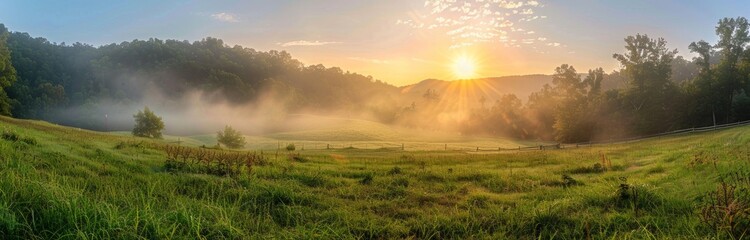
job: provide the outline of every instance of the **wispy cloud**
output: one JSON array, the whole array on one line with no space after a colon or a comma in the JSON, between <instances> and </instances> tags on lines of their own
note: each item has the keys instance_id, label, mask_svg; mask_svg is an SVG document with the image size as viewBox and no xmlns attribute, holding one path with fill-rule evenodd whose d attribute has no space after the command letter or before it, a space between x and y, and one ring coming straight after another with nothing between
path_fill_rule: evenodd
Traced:
<instances>
[{"instance_id":1,"label":"wispy cloud","mask_svg":"<svg viewBox=\"0 0 750 240\"><path fill-rule=\"evenodd\" d=\"M371 63L376 64L391 64L391 61L378 59L365 58L357 57L350 57L347 59L358 61Z\"/></svg>"},{"instance_id":2,"label":"wispy cloud","mask_svg":"<svg viewBox=\"0 0 750 240\"><path fill-rule=\"evenodd\" d=\"M546 16L537 15L535 10L545 6L536 0L425 0L424 9L413 13L409 20L398 20L396 24L405 25L417 29L426 29L441 32L448 36L454 44L450 47L454 48L488 42L499 42L508 47L520 47L520 43L533 44L547 40L543 37L532 39L522 36L530 34L538 34L532 29L525 30L526 23L547 18ZM509 41L514 39L518 41Z\"/></svg>"},{"instance_id":3,"label":"wispy cloud","mask_svg":"<svg viewBox=\"0 0 750 240\"><path fill-rule=\"evenodd\" d=\"M295 46L318 46L334 44L339 44L343 42L327 41L312 41L300 40L298 41L292 41L284 43L276 43L279 45L284 47Z\"/></svg>"},{"instance_id":4,"label":"wispy cloud","mask_svg":"<svg viewBox=\"0 0 750 240\"><path fill-rule=\"evenodd\" d=\"M239 22L239 20L234 14L223 12L219 13L211 14L211 17L215 19L216 20L224 22Z\"/></svg>"}]
</instances>

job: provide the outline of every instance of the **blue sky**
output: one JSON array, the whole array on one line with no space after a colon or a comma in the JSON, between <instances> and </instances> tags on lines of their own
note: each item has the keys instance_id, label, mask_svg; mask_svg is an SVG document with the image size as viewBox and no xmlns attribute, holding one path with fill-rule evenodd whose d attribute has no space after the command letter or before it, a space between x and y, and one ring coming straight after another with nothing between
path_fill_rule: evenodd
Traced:
<instances>
[{"instance_id":1,"label":"blue sky","mask_svg":"<svg viewBox=\"0 0 750 240\"><path fill-rule=\"evenodd\" d=\"M568 63L583 71L590 68L603 67L608 71L619 68L611 55L622 50L624 37L638 33L665 38L671 47L690 58L687 46L690 42L704 39L715 43L714 27L720 18L741 16L750 17L750 1L696 1L656 0L610 1L572 0L566 1L458 0L454 3L448 0L299 1L277 0L237 1L81 1L23 1L5 0L0 3L0 22L13 31L19 31L46 38L53 42L81 42L97 45L154 37L162 39L198 40L208 36L221 38L231 45L237 44L260 50L286 50L306 64L323 64L369 75L397 85L404 85L428 78L456 79L450 68L451 61L458 56L470 55L477 62L477 77L543 73L549 73L559 64Z\"/></svg>"}]
</instances>

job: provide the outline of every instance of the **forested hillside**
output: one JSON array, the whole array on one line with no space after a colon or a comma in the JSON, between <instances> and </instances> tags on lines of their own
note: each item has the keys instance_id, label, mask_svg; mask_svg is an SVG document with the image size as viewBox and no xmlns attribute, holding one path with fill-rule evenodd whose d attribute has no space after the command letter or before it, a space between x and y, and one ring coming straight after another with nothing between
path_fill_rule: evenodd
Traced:
<instances>
[{"instance_id":1,"label":"forested hillside","mask_svg":"<svg viewBox=\"0 0 750 240\"><path fill-rule=\"evenodd\" d=\"M178 100L192 93L198 93L203 101L233 105L241 105L257 101L270 96L282 107L289 110L314 109L320 112L328 112L357 109L368 109L371 97L377 95L382 99L398 92L397 88L370 77L344 71L339 68L327 68L321 65L305 66L286 52L273 51L265 52L239 46L230 47L218 39L209 37L197 42L151 39L125 42L97 47L79 43L69 45L52 43L43 38L35 38L26 33L14 32L7 37L7 44L17 76L16 82L6 89L11 100L11 113L14 117L43 119L97 129L98 124L86 124L86 119L100 116L105 113L92 111L87 114L93 116L78 116L74 119L61 117L68 108L91 105L91 109L95 110L95 105L105 102L123 104L143 104L145 98L155 94L167 100Z\"/></svg>"},{"instance_id":2,"label":"forested hillside","mask_svg":"<svg viewBox=\"0 0 750 240\"><path fill-rule=\"evenodd\" d=\"M750 57L748 21L743 17L721 19L716 26L717 43L697 41L688 46L695 58L687 61L664 39L641 34L626 37L623 50L612 54L622 69L608 73L600 68L583 71L564 63L549 75L481 79L450 82L430 80L399 88L370 77L320 65L305 66L286 52L272 51L264 52L240 46L228 46L219 39L209 37L197 42L152 39L131 41L95 47L85 44L57 44L19 32L10 32L0 27L0 113L22 118L42 119L68 125L100 130L127 129L132 123L131 114L145 105L151 105L159 112L165 112L181 123L167 123L167 127L182 124L194 129L206 122L192 122L201 116L230 114L244 123L260 125L245 118L274 116L281 119L285 113L307 113L359 118L422 129L452 131L461 133L576 142L651 134L678 129L750 120ZM221 126L232 119L222 119ZM265 122L280 122L277 118ZM211 111L220 109L222 114Z\"/></svg>"}]
</instances>

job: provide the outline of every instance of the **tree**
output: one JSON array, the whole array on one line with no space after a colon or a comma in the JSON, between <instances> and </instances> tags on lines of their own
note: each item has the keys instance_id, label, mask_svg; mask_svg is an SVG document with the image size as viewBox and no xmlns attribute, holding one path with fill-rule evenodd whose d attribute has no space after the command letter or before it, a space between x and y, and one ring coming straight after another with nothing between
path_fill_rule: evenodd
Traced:
<instances>
[{"instance_id":1,"label":"tree","mask_svg":"<svg viewBox=\"0 0 750 240\"><path fill-rule=\"evenodd\" d=\"M219 144L222 144L231 149L236 149L244 147L246 143L244 136L238 131L227 125L223 131L217 132L217 140Z\"/></svg>"},{"instance_id":2,"label":"tree","mask_svg":"<svg viewBox=\"0 0 750 240\"><path fill-rule=\"evenodd\" d=\"M162 138L161 132L164 128L164 123L162 122L162 118L158 116L147 107L143 111L139 111L138 113L134 115L135 121L135 125L132 131L132 134L139 137Z\"/></svg>"},{"instance_id":3,"label":"tree","mask_svg":"<svg viewBox=\"0 0 750 240\"><path fill-rule=\"evenodd\" d=\"M9 88L16 80L16 72L13 66L11 61L11 57L9 49L7 45L7 41L9 34L7 30L3 24L0 24L0 115L11 115L11 100L8 96L5 89Z\"/></svg>"},{"instance_id":4,"label":"tree","mask_svg":"<svg viewBox=\"0 0 750 240\"><path fill-rule=\"evenodd\" d=\"M643 134L654 133L668 129L673 122L674 115L671 111L670 101L676 92L676 87L671 81L671 64L677 53L677 49L669 50L666 46L666 41L662 38L652 39L645 35L638 34L634 36L628 36L625 40L625 54L613 54L613 58L619 61L628 80L628 86L624 92L625 101L629 106L636 132Z\"/></svg>"},{"instance_id":5,"label":"tree","mask_svg":"<svg viewBox=\"0 0 750 240\"><path fill-rule=\"evenodd\" d=\"M722 58L717 67L716 73L717 92L713 93L719 95L719 100L716 107L719 111L723 112L725 122L731 121L731 115L735 97L742 89L747 87L748 83L748 76L740 71L740 65L743 55L750 40L750 24L746 18L742 17L736 18L725 18L720 20L716 28L716 33L719 39L715 47L720 51Z\"/></svg>"},{"instance_id":6,"label":"tree","mask_svg":"<svg viewBox=\"0 0 750 240\"><path fill-rule=\"evenodd\" d=\"M600 93L600 86L604 74L602 69L590 70L589 74L583 82L580 76L572 65L563 64L559 67L557 67L553 76L554 112L554 121L553 128L555 131L555 139L561 142L579 142L591 140L595 125L594 117L592 112L595 108L593 106L594 102Z\"/></svg>"}]
</instances>

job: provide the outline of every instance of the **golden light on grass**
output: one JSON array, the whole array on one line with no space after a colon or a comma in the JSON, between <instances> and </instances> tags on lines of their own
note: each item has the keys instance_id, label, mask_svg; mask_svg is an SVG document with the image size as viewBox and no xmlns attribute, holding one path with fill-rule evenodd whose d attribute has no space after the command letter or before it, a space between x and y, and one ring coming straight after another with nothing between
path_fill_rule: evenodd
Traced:
<instances>
[{"instance_id":1,"label":"golden light on grass","mask_svg":"<svg viewBox=\"0 0 750 240\"><path fill-rule=\"evenodd\" d=\"M476 77L477 66L477 62L472 58L466 55L461 55L454 59L452 66L453 73L456 78L461 79L467 79Z\"/></svg>"}]
</instances>

